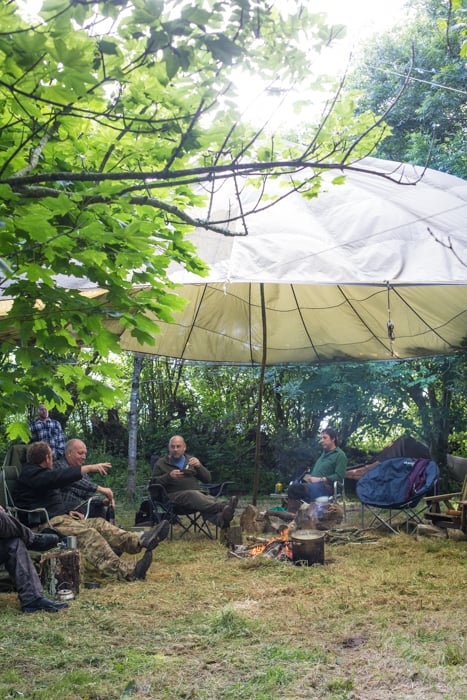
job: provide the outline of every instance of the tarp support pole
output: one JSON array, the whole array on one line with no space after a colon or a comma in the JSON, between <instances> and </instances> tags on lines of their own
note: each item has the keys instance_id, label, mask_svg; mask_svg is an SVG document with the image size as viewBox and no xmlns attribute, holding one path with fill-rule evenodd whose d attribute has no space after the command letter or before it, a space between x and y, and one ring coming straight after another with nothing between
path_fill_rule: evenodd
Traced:
<instances>
[{"instance_id":1,"label":"tarp support pole","mask_svg":"<svg viewBox=\"0 0 467 700\"><path fill-rule=\"evenodd\" d=\"M262 411L264 388L264 384L265 370L267 358L267 334L266 313L265 302L264 283L260 283L261 316L262 320L262 334L263 342L261 368L258 395L258 408L256 434L253 491L252 500L252 504L256 506L259 487L259 477L261 453L261 437Z\"/></svg>"}]
</instances>

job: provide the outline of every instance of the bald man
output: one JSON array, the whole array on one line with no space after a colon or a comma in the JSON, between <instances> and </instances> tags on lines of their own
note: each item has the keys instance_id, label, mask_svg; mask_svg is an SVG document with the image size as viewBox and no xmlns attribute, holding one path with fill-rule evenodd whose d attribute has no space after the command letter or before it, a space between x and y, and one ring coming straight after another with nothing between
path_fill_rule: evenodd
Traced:
<instances>
[{"instance_id":1,"label":"bald man","mask_svg":"<svg viewBox=\"0 0 467 700\"><path fill-rule=\"evenodd\" d=\"M170 438L168 445L168 454L158 459L152 471L151 482L163 485L172 501L183 510L194 512L198 511L208 520L223 529L228 528L234 516L238 500L236 496L231 497L229 501L221 500L204 493L200 489L199 483L211 483L211 473L201 462L197 457L186 454L187 447L184 438L179 435L175 435Z\"/></svg>"}]
</instances>

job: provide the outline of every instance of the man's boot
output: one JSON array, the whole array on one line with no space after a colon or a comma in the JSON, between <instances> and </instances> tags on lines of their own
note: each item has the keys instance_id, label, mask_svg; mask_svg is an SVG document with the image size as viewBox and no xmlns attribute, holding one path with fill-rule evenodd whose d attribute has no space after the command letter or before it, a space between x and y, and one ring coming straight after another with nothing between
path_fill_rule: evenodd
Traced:
<instances>
[{"instance_id":1,"label":"man's boot","mask_svg":"<svg viewBox=\"0 0 467 700\"><path fill-rule=\"evenodd\" d=\"M298 512L302 502L288 498L287 503L287 512L295 514Z\"/></svg>"}]
</instances>

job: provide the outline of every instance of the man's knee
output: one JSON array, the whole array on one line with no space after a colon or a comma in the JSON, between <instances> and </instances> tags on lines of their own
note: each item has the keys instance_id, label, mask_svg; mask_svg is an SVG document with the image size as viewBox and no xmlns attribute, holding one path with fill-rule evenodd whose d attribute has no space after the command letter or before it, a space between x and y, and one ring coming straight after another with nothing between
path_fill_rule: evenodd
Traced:
<instances>
[{"instance_id":1,"label":"man's knee","mask_svg":"<svg viewBox=\"0 0 467 700\"><path fill-rule=\"evenodd\" d=\"M295 483L291 483L288 489L288 498L298 501L307 499L307 489L305 484Z\"/></svg>"}]
</instances>

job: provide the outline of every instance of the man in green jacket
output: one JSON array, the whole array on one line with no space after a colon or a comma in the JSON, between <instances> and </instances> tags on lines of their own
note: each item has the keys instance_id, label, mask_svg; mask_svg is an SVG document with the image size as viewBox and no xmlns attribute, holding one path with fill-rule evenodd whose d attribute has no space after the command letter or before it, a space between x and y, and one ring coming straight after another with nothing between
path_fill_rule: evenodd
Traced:
<instances>
[{"instance_id":1,"label":"man in green jacket","mask_svg":"<svg viewBox=\"0 0 467 700\"><path fill-rule=\"evenodd\" d=\"M291 482L288 491L288 511L297 512L301 501L310 502L314 501L318 498L333 495L335 480L343 483L347 465L347 458L343 450L338 447L338 441L336 431L328 427L322 430L320 440L323 451L315 463L311 471L304 474L299 482Z\"/></svg>"}]
</instances>

